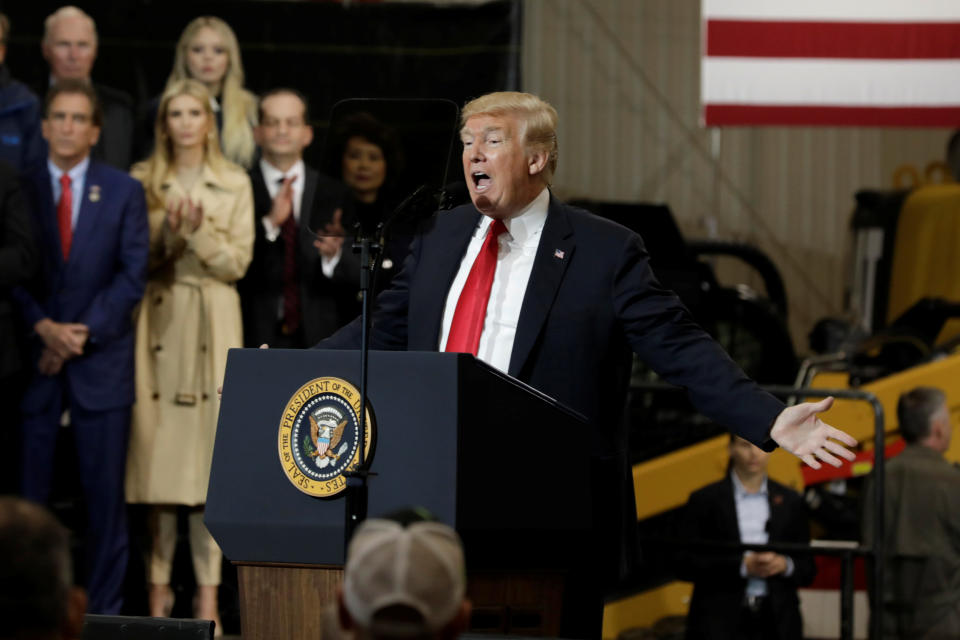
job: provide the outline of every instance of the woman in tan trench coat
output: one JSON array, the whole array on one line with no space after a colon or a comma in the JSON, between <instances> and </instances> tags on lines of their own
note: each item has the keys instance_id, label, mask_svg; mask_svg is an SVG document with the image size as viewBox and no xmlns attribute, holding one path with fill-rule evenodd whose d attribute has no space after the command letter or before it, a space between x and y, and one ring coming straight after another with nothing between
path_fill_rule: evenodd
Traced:
<instances>
[{"instance_id":1,"label":"woman in tan trench coat","mask_svg":"<svg viewBox=\"0 0 960 640\"><path fill-rule=\"evenodd\" d=\"M169 585L177 528L176 504L193 506L189 517L190 543L198 588L194 611L198 617L217 620L217 587L220 581L221 553L202 521L218 411L217 388L222 382L228 348L242 346L241 311L234 282L242 277L252 257L254 223L251 186L245 171L223 158L217 138L216 121L205 86L191 79L168 86L161 100L156 123L157 145L150 159L133 167L132 175L143 182L147 194L150 232L150 275L137 321L136 356L137 399L134 410L126 483L127 502L156 504L151 519L153 540L148 570L151 615L169 615L174 597Z\"/></svg>"}]
</instances>

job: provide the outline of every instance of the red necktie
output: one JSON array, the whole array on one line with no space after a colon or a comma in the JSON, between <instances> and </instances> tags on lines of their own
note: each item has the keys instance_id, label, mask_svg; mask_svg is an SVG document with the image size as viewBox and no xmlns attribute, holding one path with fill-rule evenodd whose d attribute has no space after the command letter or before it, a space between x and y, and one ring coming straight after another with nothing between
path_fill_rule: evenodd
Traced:
<instances>
[{"instance_id":1,"label":"red necktie","mask_svg":"<svg viewBox=\"0 0 960 640\"><path fill-rule=\"evenodd\" d=\"M491 288L495 273L499 247L498 237L507 230L503 222L497 218L490 226L482 247L471 269L457 303L445 350L449 352L471 353L476 355L485 320L487 307Z\"/></svg>"},{"instance_id":2,"label":"red necktie","mask_svg":"<svg viewBox=\"0 0 960 640\"><path fill-rule=\"evenodd\" d=\"M65 173L60 177L61 191L61 196L57 208L57 213L61 244L64 260L66 261L69 255L72 238L72 204L71 181L70 176Z\"/></svg>"}]
</instances>

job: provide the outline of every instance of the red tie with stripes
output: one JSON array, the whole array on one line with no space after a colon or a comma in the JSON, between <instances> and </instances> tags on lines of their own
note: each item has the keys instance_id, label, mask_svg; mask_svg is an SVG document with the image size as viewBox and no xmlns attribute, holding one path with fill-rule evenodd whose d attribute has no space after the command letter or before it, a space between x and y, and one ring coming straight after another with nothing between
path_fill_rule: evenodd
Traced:
<instances>
[{"instance_id":1,"label":"red tie with stripes","mask_svg":"<svg viewBox=\"0 0 960 640\"><path fill-rule=\"evenodd\" d=\"M449 352L469 353L476 355L485 320L487 307L491 288L495 273L499 246L498 237L507 230L502 220L495 219L490 226L482 247L473 264L456 306L445 350Z\"/></svg>"},{"instance_id":2,"label":"red tie with stripes","mask_svg":"<svg viewBox=\"0 0 960 640\"><path fill-rule=\"evenodd\" d=\"M65 262L69 255L72 239L72 203L71 180L68 174L64 173L60 178L61 190L61 195L57 207L58 224L60 235L62 252Z\"/></svg>"}]
</instances>

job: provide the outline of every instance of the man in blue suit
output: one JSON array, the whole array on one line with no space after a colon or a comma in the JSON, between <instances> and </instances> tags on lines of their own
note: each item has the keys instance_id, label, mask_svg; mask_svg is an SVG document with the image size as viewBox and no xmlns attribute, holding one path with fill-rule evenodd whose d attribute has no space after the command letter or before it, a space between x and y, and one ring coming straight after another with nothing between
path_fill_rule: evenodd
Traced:
<instances>
[{"instance_id":1,"label":"man in blue suit","mask_svg":"<svg viewBox=\"0 0 960 640\"><path fill-rule=\"evenodd\" d=\"M402 271L378 298L371 340L371 348L469 352L587 416L590 423L591 476L593 484L594 540L577 551L580 574L567 582L562 637L600 637L603 590L629 569L636 538L636 518L624 415L633 352L667 380L687 389L698 410L768 451L780 445L816 468L821 460L839 466L839 457L854 458L839 442L854 446L856 440L816 418L829 407L833 399L788 407L760 389L693 320L675 294L661 287L653 273L641 237L625 228L559 202L548 190L557 163L556 110L532 94L500 92L483 96L465 105L462 115L463 168L472 203L438 214L414 242ZM318 345L322 348L355 348L359 343L359 322L354 322Z\"/></svg>"},{"instance_id":2,"label":"man in blue suit","mask_svg":"<svg viewBox=\"0 0 960 640\"><path fill-rule=\"evenodd\" d=\"M131 314L144 292L148 250L148 231L145 198L141 184L120 171L90 160L90 150L98 140L102 117L95 92L83 81L62 81L47 93L42 132L49 145L49 161L24 177L24 191L34 211L34 232L41 250L41 267L35 281L14 291L31 334L33 375L23 402L23 493L26 498L43 503L49 498L53 474L53 456L57 433L66 410L74 431L80 475L88 510L86 538L87 578L91 613L119 613L128 551L123 484L131 406L134 400L134 338Z\"/></svg>"}]
</instances>

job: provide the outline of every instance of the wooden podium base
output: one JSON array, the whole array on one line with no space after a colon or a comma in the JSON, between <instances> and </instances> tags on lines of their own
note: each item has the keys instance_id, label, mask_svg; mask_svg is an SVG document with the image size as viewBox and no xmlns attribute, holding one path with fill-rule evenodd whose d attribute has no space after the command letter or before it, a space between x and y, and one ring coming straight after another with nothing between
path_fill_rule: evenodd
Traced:
<instances>
[{"instance_id":1,"label":"wooden podium base","mask_svg":"<svg viewBox=\"0 0 960 640\"><path fill-rule=\"evenodd\" d=\"M242 637L246 640L274 640L278 638L321 638L324 617L328 604L336 603L337 590L342 580L343 568L312 565L234 563L238 566L238 574Z\"/></svg>"},{"instance_id":2,"label":"wooden podium base","mask_svg":"<svg viewBox=\"0 0 960 640\"><path fill-rule=\"evenodd\" d=\"M473 606L470 631L515 636L536 636L559 637L564 586L564 574L548 572L525 573L475 572L468 577L468 594Z\"/></svg>"},{"instance_id":3,"label":"wooden podium base","mask_svg":"<svg viewBox=\"0 0 960 640\"><path fill-rule=\"evenodd\" d=\"M311 565L237 563L242 634L244 640L273 640L277 638L295 638L320 637L324 628L324 616L328 605L336 603L337 591L343 576L342 568ZM559 636L564 581L561 573L521 573L475 572L468 577L468 595L473 605L470 631L518 636L542 636L555 637Z\"/></svg>"}]
</instances>

